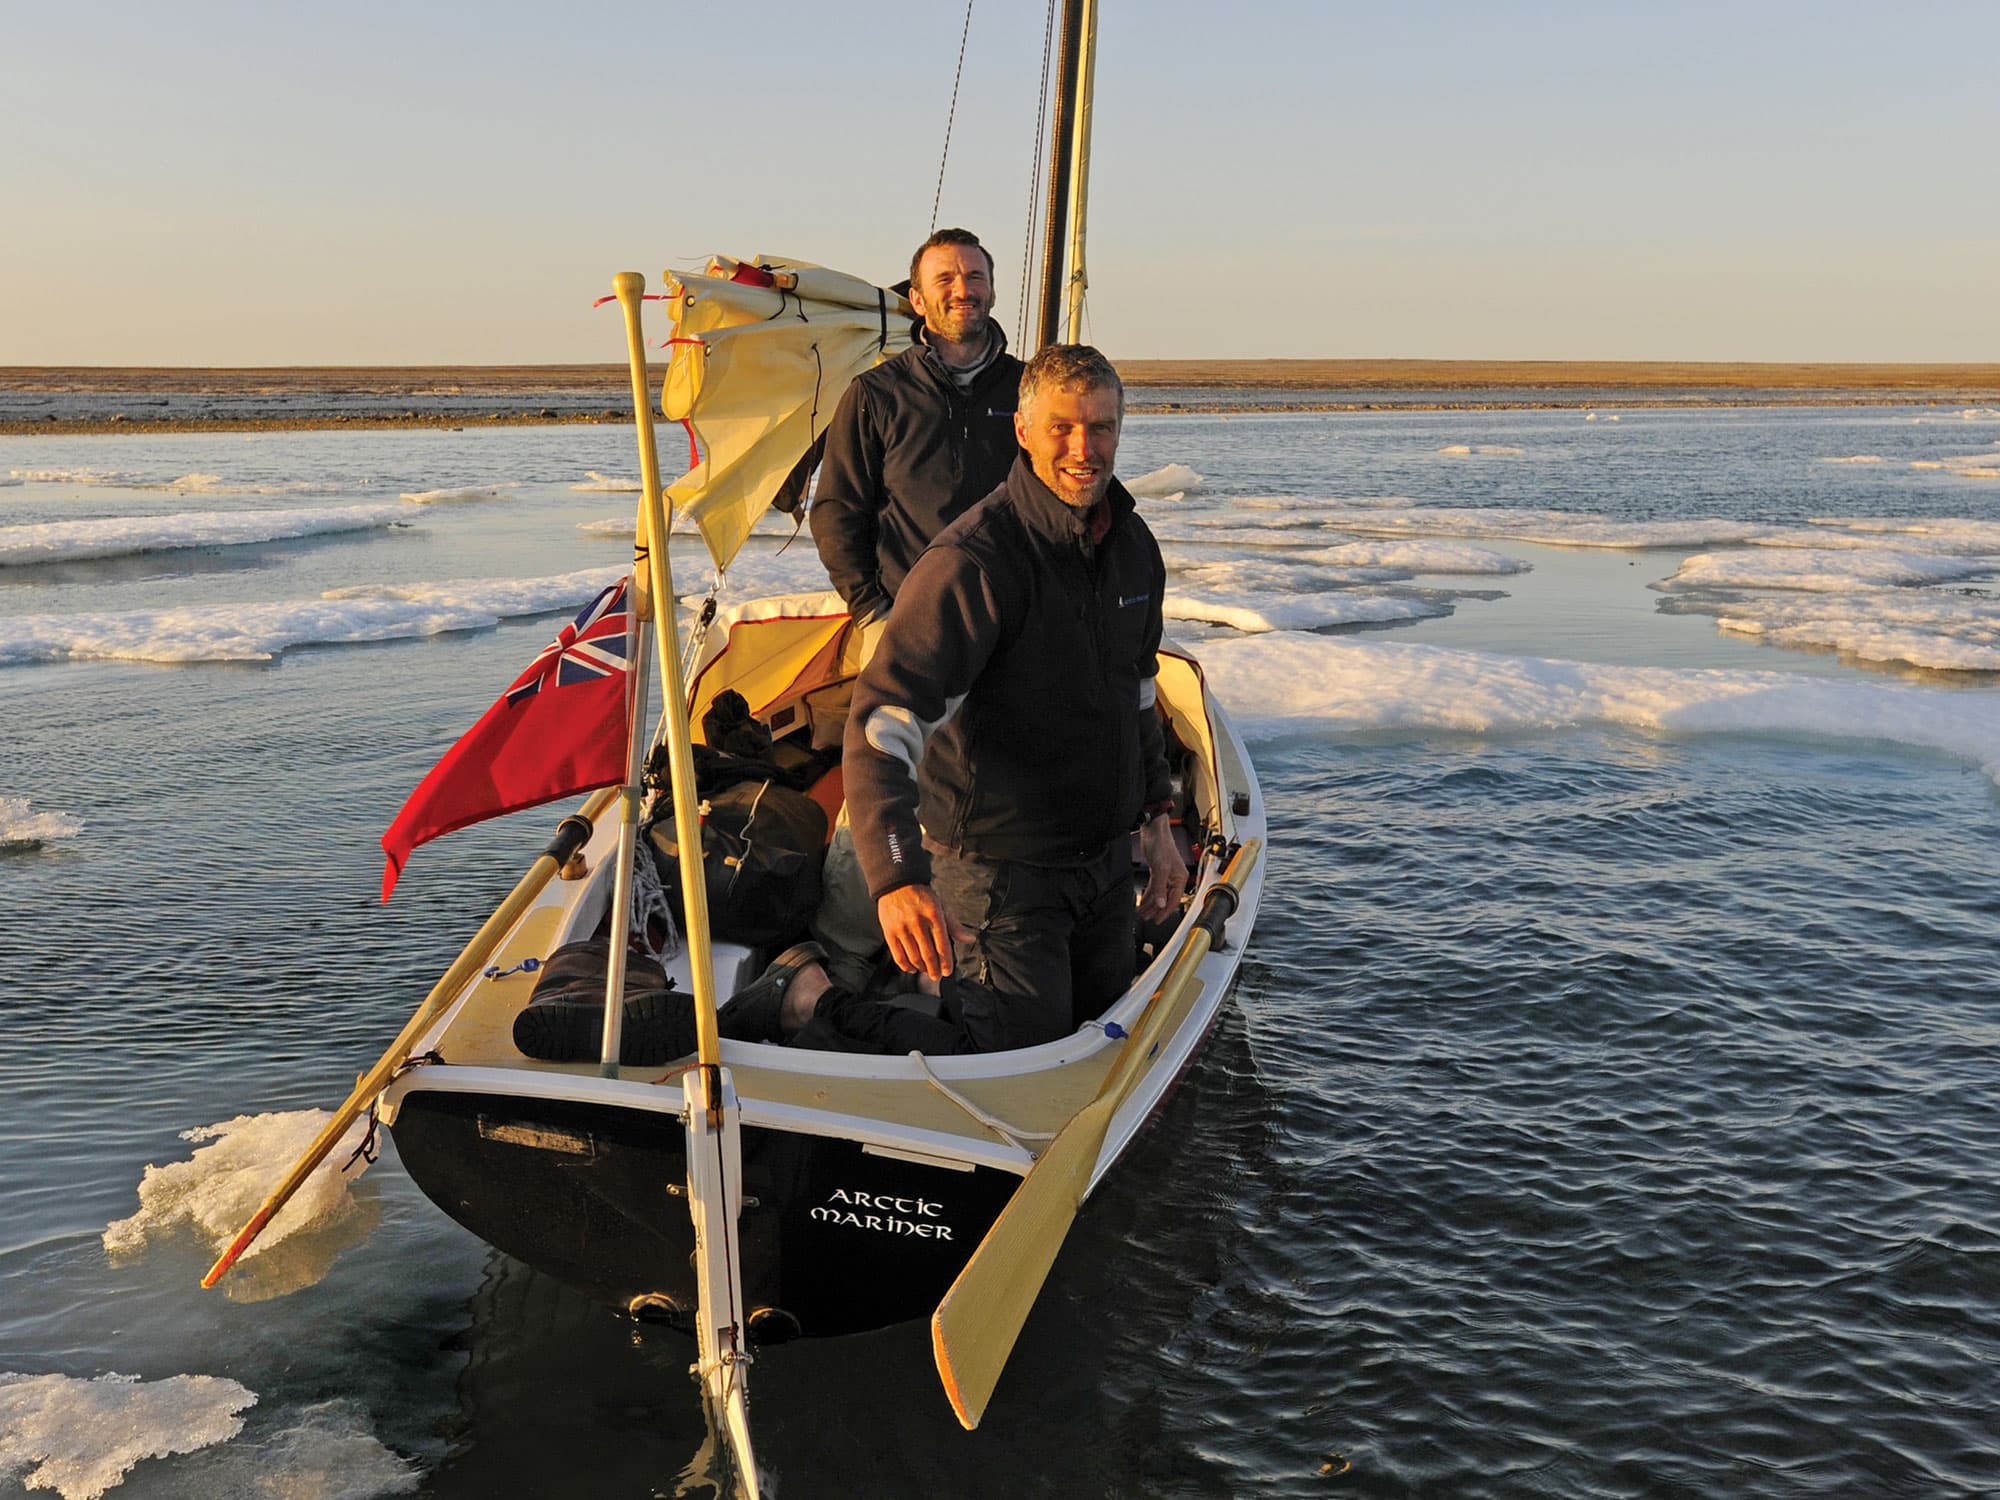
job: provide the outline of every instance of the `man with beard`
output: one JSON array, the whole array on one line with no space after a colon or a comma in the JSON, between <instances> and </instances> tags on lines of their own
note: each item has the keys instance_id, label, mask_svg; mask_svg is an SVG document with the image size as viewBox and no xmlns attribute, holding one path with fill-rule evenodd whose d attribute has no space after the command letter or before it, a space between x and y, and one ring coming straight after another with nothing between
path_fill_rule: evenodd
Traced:
<instances>
[{"instance_id":1,"label":"man with beard","mask_svg":"<svg viewBox=\"0 0 2000 1500\"><path fill-rule=\"evenodd\" d=\"M1003 482L1017 448L1012 423L1022 365L1006 351L1006 338L993 319L993 262L975 236L961 228L932 233L912 257L909 300L923 321L911 347L854 380L834 413L810 515L813 537L829 576L859 627L877 626L887 617L902 579L936 532Z\"/></svg>"},{"instance_id":2,"label":"man with beard","mask_svg":"<svg viewBox=\"0 0 2000 1500\"><path fill-rule=\"evenodd\" d=\"M1154 692L1165 577L1160 549L1112 471L1123 414L1123 387L1108 360L1087 346L1050 345L1025 367L1013 427L1023 451L999 488L941 532L904 578L879 648L861 675L847 725L843 761L857 848L893 959L939 1002L933 1012L863 994L828 973L815 944L792 948L728 1008L734 1034L788 1038L796 1045L859 1051L983 1052L1059 1039L1121 994L1135 971L1135 917L1159 922L1177 910L1188 873L1170 834L1171 786ZM1149 882L1135 912L1130 837L1136 828Z\"/></svg>"},{"instance_id":3,"label":"man with beard","mask_svg":"<svg viewBox=\"0 0 2000 1500\"><path fill-rule=\"evenodd\" d=\"M843 665L857 672L873 652L905 574L938 531L1004 481L1017 451L1013 422L1022 363L1007 352L1005 335L993 319L993 261L973 233L952 227L933 233L912 255L909 300L923 321L910 348L855 379L835 410L809 516L821 560L854 621ZM884 943L856 861L846 819L837 826L826 857L823 901L811 928L845 983L858 988L868 982Z\"/></svg>"}]
</instances>

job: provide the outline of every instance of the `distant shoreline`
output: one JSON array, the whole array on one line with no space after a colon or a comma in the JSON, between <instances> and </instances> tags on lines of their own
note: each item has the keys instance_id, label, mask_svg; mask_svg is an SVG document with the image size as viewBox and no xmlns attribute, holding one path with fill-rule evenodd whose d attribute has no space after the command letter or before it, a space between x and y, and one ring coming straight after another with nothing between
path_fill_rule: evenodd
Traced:
<instances>
[{"instance_id":1,"label":"distant shoreline","mask_svg":"<svg viewBox=\"0 0 2000 1500\"><path fill-rule=\"evenodd\" d=\"M2000 403L2000 364L1872 364L1342 359L1338 360L1128 360L1120 363L1134 412L1209 413L1546 409L1644 407L1940 405ZM622 364L562 365L248 368L104 367L0 367L0 436L621 423L631 421L628 371Z\"/></svg>"}]
</instances>

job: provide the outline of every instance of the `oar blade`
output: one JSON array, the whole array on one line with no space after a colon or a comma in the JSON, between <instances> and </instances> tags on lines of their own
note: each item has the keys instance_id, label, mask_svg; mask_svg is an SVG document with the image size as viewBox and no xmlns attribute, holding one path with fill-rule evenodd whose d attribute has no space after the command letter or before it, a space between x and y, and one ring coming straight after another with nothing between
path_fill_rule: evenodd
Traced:
<instances>
[{"instance_id":1,"label":"oar blade","mask_svg":"<svg viewBox=\"0 0 2000 1500\"><path fill-rule=\"evenodd\" d=\"M1235 851L1219 883L1210 889L1180 949L1121 1048L1097 1096L1070 1120L1035 1164L932 1315L933 1354L949 1400L965 1429L976 1428L1092 1179L1113 1118L1146 1075L1163 1038L1179 1025L1205 988L1198 969L1221 932L1262 852L1262 839L1249 839Z\"/></svg>"},{"instance_id":2,"label":"oar blade","mask_svg":"<svg viewBox=\"0 0 2000 1500\"><path fill-rule=\"evenodd\" d=\"M939 1304L932 1317L933 1350L941 1381L962 1426L976 1428L1088 1188L1117 1101L1100 1099L1082 1109L1047 1148Z\"/></svg>"}]
</instances>

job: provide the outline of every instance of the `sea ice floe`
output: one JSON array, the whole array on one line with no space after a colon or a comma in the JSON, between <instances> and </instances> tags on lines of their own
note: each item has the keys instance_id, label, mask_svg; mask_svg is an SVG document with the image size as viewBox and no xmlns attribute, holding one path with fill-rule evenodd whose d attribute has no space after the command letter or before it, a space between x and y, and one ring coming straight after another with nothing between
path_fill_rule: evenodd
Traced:
<instances>
[{"instance_id":1,"label":"sea ice floe","mask_svg":"<svg viewBox=\"0 0 2000 1500\"><path fill-rule=\"evenodd\" d=\"M1308 630L1353 624L1384 623L1440 616L1449 613L1448 607L1428 601L1334 590L1279 597L1265 595L1167 594L1162 607L1165 619L1217 624L1248 633Z\"/></svg>"},{"instance_id":2,"label":"sea ice floe","mask_svg":"<svg viewBox=\"0 0 2000 1500\"><path fill-rule=\"evenodd\" d=\"M568 487L573 491L585 492L638 493L642 491L640 480L605 475L595 471L586 471L587 481L574 483Z\"/></svg>"},{"instance_id":3,"label":"sea ice floe","mask_svg":"<svg viewBox=\"0 0 2000 1500\"><path fill-rule=\"evenodd\" d=\"M1892 550L1820 550L1798 547L1772 551L1704 553L1688 557L1661 588L1758 588L1843 593L1863 588L1893 588L1962 580L1991 574L1997 564L1976 558Z\"/></svg>"},{"instance_id":4,"label":"sea ice floe","mask_svg":"<svg viewBox=\"0 0 2000 1500\"><path fill-rule=\"evenodd\" d=\"M1837 651L1859 660L1947 671L2000 672L2000 600L1980 593L1895 590L1841 595L1755 596L1719 601L1690 600L1681 608L1715 616L1720 629L1776 646Z\"/></svg>"},{"instance_id":5,"label":"sea ice floe","mask_svg":"<svg viewBox=\"0 0 2000 1500\"><path fill-rule=\"evenodd\" d=\"M38 848L49 842L74 837L82 832L84 825L81 820L62 812L30 812L30 798L0 795L0 852L19 852Z\"/></svg>"},{"instance_id":6,"label":"sea ice floe","mask_svg":"<svg viewBox=\"0 0 2000 1500\"><path fill-rule=\"evenodd\" d=\"M722 596L734 601L766 595L817 592L832 587L824 565L810 539L773 545L772 539L760 535L731 562Z\"/></svg>"},{"instance_id":7,"label":"sea ice floe","mask_svg":"<svg viewBox=\"0 0 2000 1500\"><path fill-rule=\"evenodd\" d=\"M1323 546L1332 541L1371 536L1456 537L1597 549L1634 549L1704 547L1743 543L1786 529L1758 523L1706 518L1666 521L1613 521L1592 513L1571 513L1504 507L1413 507L1404 502L1357 502L1321 499L1299 501L1245 515L1239 508L1191 516L1172 525L1152 525L1161 543L1259 548Z\"/></svg>"},{"instance_id":8,"label":"sea ice floe","mask_svg":"<svg viewBox=\"0 0 2000 1500\"><path fill-rule=\"evenodd\" d=\"M109 518L39 523L0 527L0 567L104 558L180 549L243 545L387 527L404 515L400 506L362 505L325 508L224 512L190 512L162 516Z\"/></svg>"},{"instance_id":9,"label":"sea ice floe","mask_svg":"<svg viewBox=\"0 0 2000 1500\"><path fill-rule=\"evenodd\" d=\"M400 499L415 506L473 502L499 498L505 493L520 487L516 482L502 482L489 485L439 489L403 493Z\"/></svg>"},{"instance_id":10,"label":"sea ice floe","mask_svg":"<svg viewBox=\"0 0 2000 1500\"><path fill-rule=\"evenodd\" d=\"M1335 567L1385 568L1413 575L1510 575L1531 571L1531 564L1485 548L1455 542L1397 539L1359 541L1297 553L1298 560Z\"/></svg>"},{"instance_id":11,"label":"sea ice floe","mask_svg":"<svg viewBox=\"0 0 2000 1500\"><path fill-rule=\"evenodd\" d=\"M1179 463L1171 463L1158 469L1124 482L1127 489L1135 497L1167 500L1178 499L1203 488L1206 482L1204 477L1189 466Z\"/></svg>"},{"instance_id":12,"label":"sea ice floe","mask_svg":"<svg viewBox=\"0 0 2000 1500\"><path fill-rule=\"evenodd\" d=\"M367 1410L351 1399L336 1398L273 1414L271 1420L284 1424L270 1432L260 1422L236 1442L209 1457L208 1494L252 1496L254 1500L373 1500L377 1497L411 1493L419 1488L422 1476L419 1467L388 1449L370 1431Z\"/></svg>"},{"instance_id":13,"label":"sea ice floe","mask_svg":"<svg viewBox=\"0 0 2000 1500\"><path fill-rule=\"evenodd\" d=\"M421 1482L420 1468L385 1447L370 1431L367 1410L357 1401L339 1398L261 1413L261 1420L242 1415L260 1399L237 1381L209 1375L179 1375L152 1382L117 1374L88 1379L59 1374L30 1376L0 1372L0 1480L20 1476L27 1488L52 1490L67 1500L95 1500L122 1484L141 1461L200 1454L146 1487L150 1492L245 1497L255 1500L363 1500L415 1491Z\"/></svg>"},{"instance_id":14,"label":"sea ice floe","mask_svg":"<svg viewBox=\"0 0 2000 1500\"><path fill-rule=\"evenodd\" d=\"M1170 522L1148 524L1159 541L1242 542L1249 545L1300 545L1319 539L1314 535L1330 529L1329 516L1310 508L1268 506L1245 514L1236 509L1193 515Z\"/></svg>"},{"instance_id":15,"label":"sea ice floe","mask_svg":"<svg viewBox=\"0 0 2000 1500\"><path fill-rule=\"evenodd\" d=\"M144 476L128 471L120 471L83 467L68 468L48 468L10 469L10 477L34 483L45 483L112 486L131 486L145 483Z\"/></svg>"},{"instance_id":16,"label":"sea ice floe","mask_svg":"<svg viewBox=\"0 0 2000 1500\"><path fill-rule=\"evenodd\" d=\"M1859 454L1843 456L1830 456L1822 458L1821 462L1829 464L1848 465L1879 465L1886 461L1883 456L1871 454Z\"/></svg>"},{"instance_id":17,"label":"sea ice floe","mask_svg":"<svg viewBox=\"0 0 2000 1500\"><path fill-rule=\"evenodd\" d=\"M1196 648L1208 679L1249 734L1262 739L1310 728L1340 733L1437 730L1482 733L1557 730L1608 723L1661 732L1774 735L1835 741L1889 743L1940 752L1971 762L2000 784L2000 695L1787 673L1617 666L1501 655L1424 645L1282 632L1213 639Z\"/></svg>"},{"instance_id":18,"label":"sea ice floe","mask_svg":"<svg viewBox=\"0 0 2000 1500\"><path fill-rule=\"evenodd\" d=\"M1883 535L1920 540L1924 550L1948 552L1970 555L2000 554L2000 522L1956 517L1815 517L1809 519L1809 527L1845 532L1870 539L1870 545L1879 545Z\"/></svg>"},{"instance_id":19,"label":"sea ice floe","mask_svg":"<svg viewBox=\"0 0 2000 1500\"><path fill-rule=\"evenodd\" d=\"M101 1236L105 1250L114 1257L133 1256L155 1240L183 1228L193 1229L213 1251L222 1251L257 1211L274 1183L334 1118L329 1111L306 1110L243 1116L182 1132L181 1139L198 1144L188 1160L146 1166L138 1188L139 1212L108 1225ZM241 1264L272 1250L294 1235L330 1224L354 1211L348 1183L367 1169L367 1158L355 1153L367 1135L367 1120L357 1120L244 1253Z\"/></svg>"},{"instance_id":20,"label":"sea ice floe","mask_svg":"<svg viewBox=\"0 0 2000 1500\"><path fill-rule=\"evenodd\" d=\"M97 1500L143 1460L191 1453L235 1437L244 1427L241 1412L257 1403L257 1395L233 1380L207 1375L178 1375L152 1382L114 1373L90 1381L58 1374L30 1375L0 1372L0 1475L23 1478L26 1488L55 1490L66 1500Z\"/></svg>"},{"instance_id":21,"label":"sea ice floe","mask_svg":"<svg viewBox=\"0 0 2000 1500\"><path fill-rule=\"evenodd\" d=\"M603 517L577 523L577 529L589 535L631 540L637 536L638 524L636 511L622 516ZM791 520L774 512L767 512L757 523L751 534L765 536L788 536L795 529ZM677 536L695 535L698 530L686 510L676 510L670 523L670 534Z\"/></svg>"},{"instance_id":22,"label":"sea ice floe","mask_svg":"<svg viewBox=\"0 0 2000 1500\"><path fill-rule=\"evenodd\" d=\"M1774 528L1757 523L1708 518L1662 521L1614 521L1590 512L1573 513L1506 507L1357 507L1338 502L1323 502L1317 514L1321 524L1338 530L1367 535L1459 536L1563 546L1599 548L1654 548L1725 545L1750 540Z\"/></svg>"},{"instance_id":23,"label":"sea ice floe","mask_svg":"<svg viewBox=\"0 0 2000 1500\"><path fill-rule=\"evenodd\" d=\"M1515 457L1524 455L1526 449L1516 446L1493 444L1451 444L1436 449L1441 455L1458 456Z\"/></svg>"},{"instance_id":24,"label":"sea ice floe","mask_svg":"<svg viewBox=\"0 0 2000 1500\"><path fill-rule=\"evenodd\" d=\"M578 608L627 571L622 565L538 578L362 585L326 591L319 599L100 612L0 617L0 666L74 659L117 659L176 663L267 660L292 646L389 640L492 627L502 619Z\"/></svg>"},{"instance_id":25,"label":"sea ice floe","mask_svg":"<svg viewBox=\"0 0 2000 1500\"><path fill-rule=\"evenodd\" d=\"M1386 567L1337 567L1315 564L1306 551L1296 550L1229 558L1170 558L1170 583L1179 593L1210 592L1241 596L1260 593L1284 595L1407 580L1411 575L1405 570Z\"/></svg>"},{"instance_id":26,"label":"sea ice floe","mask_svg":"<svg viewBox=\"0 0 2000 1500\"><path fill-rule=\"evenodd\" d=\"M266 482L232 480L220 475L201 473L190 473L169 480L139 484L135 488L162 489L180 493L203 494L239 494L272 495L323 492L332 486L308 481L297 481L278 484Z\"/></svg>"}]
</instances>

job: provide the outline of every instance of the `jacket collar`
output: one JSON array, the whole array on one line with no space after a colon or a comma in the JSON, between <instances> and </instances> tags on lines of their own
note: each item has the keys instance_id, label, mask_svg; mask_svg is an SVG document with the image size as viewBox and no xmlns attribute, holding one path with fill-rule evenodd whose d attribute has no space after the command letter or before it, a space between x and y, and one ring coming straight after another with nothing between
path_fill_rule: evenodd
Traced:
<instances>
[{"instance_id":1,"label":"jacket collar","mask_svg":"<svg viewBox=\"0 0 2000 1500\"><path fill-rule=\"evenodd\" d=\"M959 388L953 371L930 343L927 325L918 320L913 323L912 346L920 363L936 377L955 390ZM993 341L986 359L968 390L976 388L984 383L1001 364L1007 352L1008 344L1004 330L996 320L988 319Z\"/></svg>"},{"instance_id":2,"label":"jacket collar","mask_svg":"<svg viewBox=\"0 0 2000 1500\"><path fill-rule=\"evenodd\" d=\"M1014 508L1031 531L1054 542L1074 543L1088 539L1088 513L1075 510L1060 499L1036 477L1026 453L1018 453L1006 483L1006 489ZM1108 536L1116 533L1135 509L1134 499L1115 475L1107 488L1105 499L1112 513Z\"/></svg>"}]
</instances>

